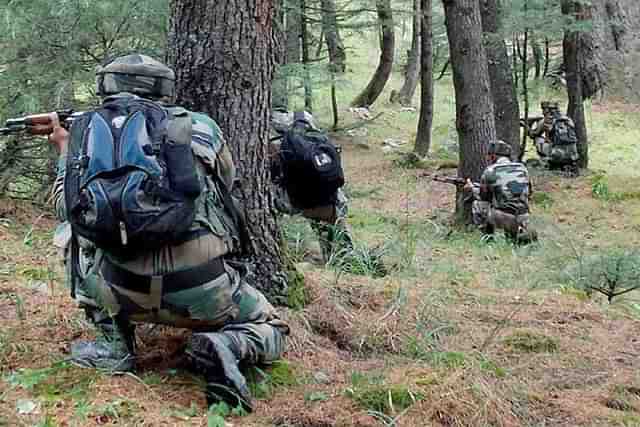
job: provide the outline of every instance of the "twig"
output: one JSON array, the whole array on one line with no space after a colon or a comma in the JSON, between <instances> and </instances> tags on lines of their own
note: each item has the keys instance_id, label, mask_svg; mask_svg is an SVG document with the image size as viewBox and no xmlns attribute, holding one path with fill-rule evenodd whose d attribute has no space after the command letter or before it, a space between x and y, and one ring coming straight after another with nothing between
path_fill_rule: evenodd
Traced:
<instances>
[{"instance_id":1,"label":"twig","mask_svg":"<svg viewBox=\"0 0 640 427\"><path fill-rule=\"evenodd\" d=\"M357 129L365 126L370 123L374 121L384 114L384 112L380 112L375 116L369 119L366 119L356 123L350 125L335 129L333 133L345 132L351 130Z\"/></svg>"}]
</instances>

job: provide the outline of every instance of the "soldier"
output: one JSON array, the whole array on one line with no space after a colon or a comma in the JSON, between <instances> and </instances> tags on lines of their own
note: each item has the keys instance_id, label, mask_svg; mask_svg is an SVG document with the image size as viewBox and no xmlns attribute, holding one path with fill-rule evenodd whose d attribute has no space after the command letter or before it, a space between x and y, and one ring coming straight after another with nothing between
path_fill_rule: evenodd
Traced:
<instances>
[{"instance_id":1,"label":"soldier","mask_svg":"<svg viewBox=\"0 0 640 427\"><path fill-rule=\"evenodd\" d=\"M551 169L567 169L573 172L577 171L577 161L579 157L577 149L577 140L575 132L575 125L572 119L562 113L557 102L542 101L541 106L543 114L543 119L536 122L529 130L529 135L535 142L536 150L542 161Z\"/></svg>"},{"instance_id":2,"label":"soldier","mask_svg":"<svg viewBox=\"0 0 640 427\"><path fill-rule=\"evenodd\" d=\"M207 380L207 396L210 401L223 399L252 410L251 396L238 364L269 363L281 357L288 327L265 297L246 282L240 269L227 260L227 256L240 250L241 229L230 218L229 208L222 202L224 189L232 186L235 173L230 151L216 123L208 116L168 105L174 98L174 72L163 64L147 56L135 54L115 59L97 71L97 92L103 99L103 107L143 99L159 102L174 116L167 127L168 145L180 140L190 147L188 158L193 158L197 180L201 187L195 200L195 219L180 240L152 250L140 250L127 256L79 238L80 256L73 257L73 239L67 222L58 231L55 243L65 249L65 261L68 280L76 285L76 299L100 334L97 340L74 342L71 347L71 360L78 365L114 371L132 371L135 366L134 322L162 324L193 329L186 351L189 360L198 372L204 373ZM49 139L58 147L60 154L59 171L54 190L55 209L60 219L66 222L76 213L71 206L65 171L75 160L67 155L67 146L73 147L76 135L97 135L96 130L83 129L75 121L70 134L56 126ZM111 125L124 128L122 115L113 118ZM185 170L183 176L195 171Z\"/></svg>"},{"instance_id":3,"label":"soldier","mask_svg":"<svg viewBox=\"0 0 640 427\"><path fill-rule=\"evenodd\" d=\"M519 243L527 243L537 238L535 232L529 229L529 200L531 193L531 185L527 168L521 163L511 161L511 147L503 141L497 141L489 144L488 157L490 164L482 174L479 185L474 186L469 179L464 188L469 193L473 194L474 201L472 205L473 221L485 235L492 235L496 228L503 229L508 237Z\"/></svg>"},{"instance_id":4,"label":"soldier","mask_svg":"<svg viewBox=\"0 0 640 427\"><path fill-rule=\"evenodd\" d=\"M294 124L294 113L281 108L274 108L271 119L272 123L273 135L271 139L270 149L273 190L276 201L276 207L280 212L292 215L300 214L311 221L311 225L318 235L324 261L328 261L332 253L342 249L351 250L353 246L353 241L346 221L348 208L347 199L341 187L337 189L334 195L324 204L310 208L301 208L296 206L295 200L291 199L286 189L281 165L280 150L282 136ZM311 114L305 111L302 116L312 129L319 130Z\"/></svg>"}]
</instances>

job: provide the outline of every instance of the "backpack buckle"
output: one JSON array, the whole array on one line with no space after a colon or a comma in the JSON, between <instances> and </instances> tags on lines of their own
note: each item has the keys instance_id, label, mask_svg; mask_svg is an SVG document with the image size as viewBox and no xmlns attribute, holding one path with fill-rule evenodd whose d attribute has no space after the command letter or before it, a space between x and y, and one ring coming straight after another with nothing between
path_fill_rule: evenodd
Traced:
<instances>
[{"instance_id":1,"label":"backpack buckle","mask_svg":"<svg viewBox=\"0 0 640 427\"><path fill-rule=\"evenodd\" d=\"M73 168L75 169L82 170L87 168L89 164L90 157L85 155L80 155L74 160L73 164Z\"/></svg>"}]
</instances>

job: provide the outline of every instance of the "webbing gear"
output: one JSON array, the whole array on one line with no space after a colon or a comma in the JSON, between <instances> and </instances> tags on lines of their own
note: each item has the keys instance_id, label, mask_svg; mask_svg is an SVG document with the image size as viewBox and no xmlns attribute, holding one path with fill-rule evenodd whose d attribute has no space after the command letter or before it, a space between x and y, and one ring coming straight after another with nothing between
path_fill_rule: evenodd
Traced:
<instances>
[{"instance_id":1,"label":"webbing gear","mask_svg":"<svg viewBox=\"0 0 640 427\"><path fill-rule=\"evenodd\" d=\"M175 292L196 287L214 280L226 272L224 262L221 258L216 258L205 264L189 269L174 272L162 275L141 275L125 269L113 263L106 257L102 266L102 273L106 281L110 283L131 291L146 294L151 294L155 288L161 287L162 294Z\"/></svg>"}]
</instances>

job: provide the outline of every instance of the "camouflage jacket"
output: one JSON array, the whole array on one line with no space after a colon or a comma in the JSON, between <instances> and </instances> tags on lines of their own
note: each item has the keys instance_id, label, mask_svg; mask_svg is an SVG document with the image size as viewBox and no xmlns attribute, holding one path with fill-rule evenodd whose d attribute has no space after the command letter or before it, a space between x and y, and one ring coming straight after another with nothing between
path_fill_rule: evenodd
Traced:
<instances>
[{"instance_id":1,"label":"camouflage jacket","mask_svg":"<svg viewBox=\"0 0 640 427\"><path fill-rule=\"evenodd\" d=\"M528 202L530 196L531 186L527 168L522 163L512 162L508 157L500 157L495 163L487 168L483 173L480 180L480 199L491 203L494 208L510 213L518 215L524 214L529 212Z\"/></svg>"}]
</instances>

